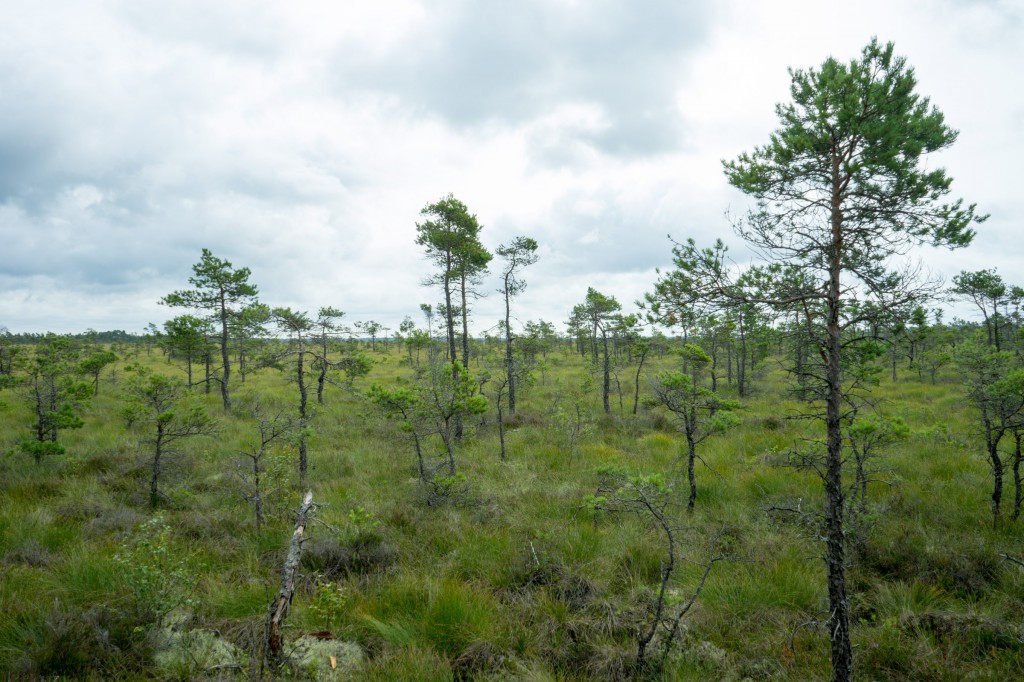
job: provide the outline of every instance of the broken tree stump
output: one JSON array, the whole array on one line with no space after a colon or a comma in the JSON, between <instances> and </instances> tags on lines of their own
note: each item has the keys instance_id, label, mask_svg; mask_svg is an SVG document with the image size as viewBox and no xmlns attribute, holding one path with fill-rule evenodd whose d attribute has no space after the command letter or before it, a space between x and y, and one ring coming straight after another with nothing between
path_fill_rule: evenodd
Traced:
<instances>
[{"instance_id":1,"label":"broken tree stump","mask_svg":"<svg viewBox=\"0 0 1024 682\"><path fill-rule=\"evenodd\" d=\"M267 649L271 660L276 664L283 659L283 640L282 625L288 614L295 589L295 574L300 561L304 532L313 508L312 491L307 491L304 496L298 515L286 559L283 566L280 589L271 605L267 637Z\"/></svg>"}]
</instances>

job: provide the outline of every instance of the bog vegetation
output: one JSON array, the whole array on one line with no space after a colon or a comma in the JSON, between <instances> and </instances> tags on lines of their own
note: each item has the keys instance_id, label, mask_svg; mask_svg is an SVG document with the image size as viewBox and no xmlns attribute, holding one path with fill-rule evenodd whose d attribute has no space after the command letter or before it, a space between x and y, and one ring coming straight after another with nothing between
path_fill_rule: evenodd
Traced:
<instances>
[{"instance_id":1,"label":"bog vegetation","mask_svg":"<svg viewBox=\"0 0 1024 682\"><path fill-rule=\"evenodd\" d=\"M11 679L377 679L381 680L1016 679L1024 668L1024 536L1021 525L1024 406L1022 291L993 270L961 273L945 288L916 278L896 261L915 242L966 247L982 217L958 201L941 204L951 185L942 170L920 170L921 156L956 139L935 109L914 93L913 73L888 47L872 42L856 60L793 73L793 103L779 108L780 127L770 144L725 165L729 180L758 204L735 228L772 260L743 269L730 262L724 246L676 242L673 263L631 313L613 296L590 287L562 324L532 319L516 306L538 252L533 238L517 236L489 253L476 217L452 194L424 207L413 236L429 260L422 306L393 330L374 320L349 320L333 300L314 313L263 304L251 272L204 250L186 287L161 301L185 311L144 334L0 335L0 669ZM503 320L475 320L472 308L488 268L500 275ZM977 305L980 322L945 321L935 302L945 295Z\"/></svg>"}]
</instances>

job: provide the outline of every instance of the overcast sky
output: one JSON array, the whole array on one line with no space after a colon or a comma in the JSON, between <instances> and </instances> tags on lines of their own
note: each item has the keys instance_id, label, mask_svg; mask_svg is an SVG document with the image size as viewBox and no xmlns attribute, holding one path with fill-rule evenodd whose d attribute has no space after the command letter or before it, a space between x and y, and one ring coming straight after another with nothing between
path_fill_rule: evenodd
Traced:
<instances>
[{"instance_id":1,"label":"overcast sky","mask_svg":"<svg viewBox=\"0 0 1024 682\"><path fill-rule=\"evenodd\" d=\"M520 318L561 323L591 285L630 308L672 261L668 236L706 243L721 235L744 257L723 215L746 205L745 198L726 184L720 163L765 142L776 125L773 105L788 98L788 67L815 67L830 55L848 62L872 38L892 42L916 70L920 89L961 133L955 147L928 162L948 168L954 193L992 215L969 250L919 252L926 265L948 279L959 270L997 267L1007 281L1022 284L1024 93L1024 3L1017 0L868 0L854 4L817 1L548 0L194 1L0 1L0 324L15 332L124 329L136 333L177 313L156 304L161 296L185 286L202 248L251 270L264 302L311 311L329 305L343 309L349 321L374 319L394 327L407 314L420 321L419 304L439 301L440 292L420 285L432 268L414 242L420 209L451 192L483 223L482 241L491 249L522 234L540 242L540 261L524 272L528 287L515 304ZM499 318L499 296L493 293L474 309L474 332L492 327Z\"/></svg>"}]
</instances>

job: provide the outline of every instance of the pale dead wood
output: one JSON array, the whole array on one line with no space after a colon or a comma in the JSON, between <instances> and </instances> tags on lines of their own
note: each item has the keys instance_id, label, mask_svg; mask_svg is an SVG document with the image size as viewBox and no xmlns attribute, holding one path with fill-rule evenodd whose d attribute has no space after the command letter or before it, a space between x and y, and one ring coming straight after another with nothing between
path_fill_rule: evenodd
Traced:
<instances>
[{"instance_id":1,"label":"pale dead wood","mask_svg":"<svg viewBox=\"0 0 1024 682\"><path fill-rule=\"evenodd\" d=\"M301 558L303 535L313 509L313 498L312 491L307 491L304 496L302 505L299 510L293 534L286 559L283 566L280 590L271 605L267 638L267 650L272 661L279 662L283 656L283 639L282 626L288 614L295 589L295 574Z\"/></svg>"}]
</instances>

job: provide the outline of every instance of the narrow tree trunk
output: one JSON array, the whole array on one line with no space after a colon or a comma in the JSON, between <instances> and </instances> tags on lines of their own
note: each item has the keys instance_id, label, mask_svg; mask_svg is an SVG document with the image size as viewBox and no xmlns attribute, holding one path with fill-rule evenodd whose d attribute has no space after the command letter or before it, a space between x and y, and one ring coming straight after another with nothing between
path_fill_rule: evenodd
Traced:
<instances>
[{"instance_id":1,"label":"narrow tree trunk","mask_svg":"<svg viewBox=\"0 0 1024 682\"><path fill-rule=\"evenodd\" d=\"M152 508L156 508L159 502L158 482L161 471L161 464L163 433L164 425L158 421L153 464L151 473L150 490L150 504Z\"/></svg>"},{"instance_id":2,"label":"narrow tree trunk","mask_svg":"<svg viewBox=\"0 0 1024 682\"><path fill-rule=\"evenodd\" d=\"M328 343L325 330L321 339L320 348L320 357L316 359L318 363L317 390L317 402L322 405L324 402L323 395L327 374L330 366Z\"/></svg>"},{"instance_id":3,"label":"narrow tree trunk","mask_svg":"<svg viewBox=\"0 0 1024 682\"><path fill-rule=\"evenodd\" d=\"M295 574L301 558L303 537L311 514L313 510L312 491L307 491L299 511L289 548L283 568L279 592L271 604L268 621L267 648L270 659L275 665L281 663L284 657L284 641L282 628L290 609L290 605L295 591Z\"/></svg>"},{"instance_id":4,"label":"narrow tree trunk","mask_svg":"<svg viewBox=\"0 0 1024 682\"><path fill-rule=\"evenodd\" d=\"M1024 455L1022 455L1022 437L1024 437L1024 433L1019 432L1015 432L1015 449L1013 467L1013 471L1015 490L1014 508L1012 517L1015 522L1020 517L1022 502L1022 481L1021 466L1024 459Z\"/></svg>"},{"instance_id":5,"label":"narrow tree trunk","mask_svg":"<svg viewBox=\"0 0 1024 682\"><path fill-rule=\"evenodd\" d=\"M711 349L711 355L712 361L710 366L711 388L712 392L717 392L717 383L718 377L717 373L718 363L718 346L716 341L712 340Z\"/></svg>"},{"instance_id":6,"label":"narrow tree trunk","mask_svg":"<svg viewBox=\"0 0 1024 682\"><path fill-rule=\"evenodd\" d=\"M841 296L840 276L843 245L839 189L839 156L833 156L833 191L831 225L832 232L829 253L829 279L826 300L826 343L822 350L826 367L826 468L824 480L826 503L826 561L830 616L829 627L831 642L832 682L851 682L853 673L852 646L850 636L850 618L845 575L844 491L842 481L842 443L841 414L842 404L840 314Z\"/></svg>"},{"instance_id":7,"label":"narrow tree trunk","mask_svg":"<svg viewBox=\"0 0 1024 682\"><path fill-rule=\"evenodd\" d=\"M460 281L461 287L461 296L462 340L462 347L463 353L462 362L464 367L468 370L469 366L469 346L468 323L467 277L465 270L463 270Z\"/></svg>"},{"instance_id":8,"label":"narrow tree trunk","mask_svg":"<svg viewBox=\"0 0 1024 682\"><path fill-rule=\"evenodd\" d=\"M662 565L660 586L654 612L650 625L638 637L637 655L634 673L634 679L643 679L646 673L645 664L646 650L653 639L658 627L662 622L667 589L674 570L675 562L675 548L674 535L670 526L662 514L658 512L651 506L647 504L647 510L651 512L661 529L665 533L668 544L667 561Z\"/></svg>"},{"instance_id":9,"label":"narrow tree trunk","mask_svg":"<svg viewBox=\"0 0 1024 682\"><path fill-rule=\"evenodd\" d=\"M730 337L726 344L727 358L727 385L732 385L733 381L733 362L732 341Z\"/></svg>"},{"instance_id":10,"label":"narrow tree trunk","mask_svg":"<svg viewBox=\"0 0 1024 682\"><path fill-rule=\"evenodd\" d=\"M609 399L610 393L610 362L607 338L606 332L602 328L603 352L604 356L603 371L603 407L606 414L610 414L610 403Z\"/></svg>"},{"instance_id":11,"label":"narrow tree trunk","mask_svg":"<svg viewBox=\"0 0 1024 682\"><path fill-rule=\"evenodd\" d=\"M204 354L205 370L205 394L209 395L211 392L211 362L212 358L210 353L208 352Z\"/></svg>"},{"instance_id":12,"label":"narrow tree trunk","mask_svg":"<svg viewBox=\"0 0 1024 682\"><path fill-rule=\"evenodd\" d=\"M746 374L747 352L746 331L741 329L740 340L740 353L737 377L738 393L740 397L746 397Z\"/></svg>"},{"instance_id":13,"label":"narrow tree trunk","mask_svg":"<svg viewBox=\"0 0 1024 682\"><path fill-rule=\"evenodd\" d=\"M516 407L515 402L515 384L513 346L513 338L510 323L510 298L508 281L506 279L505 286L505 321L506 343L506 366L508 389L508 396L509 414L514 416Z\"/></svg>"},{"instance_id":14,"label":"narrow tree trunk","mask_svg":"<svg viewBox=\"0 0 1024 682\"><path fill-rule=\"evenodd\" d=\"M646 351L640 355L637 369L635 377L635 385L634 402L632 410L632 414L637 415L639 396L639 387L642 368L648 352Z\"/></svg>"},{"instance_id":15,"label":"narrow tree trunk","mask_svg":"<svg viewBox=\"0 0 1024 682\"><path fill-rule=\"evenodd\" d=\"M444 276L443 284L445 299L445 318L446 330L448 338L448 361L454 364L457 359L456 341L454 334L454 311L452 307L451 285L451 281L447 271Z\"/></svg>"},{"instance_id":16,"label":"narrow tree trunk","mask_svg":"<svg viewBox=\"0 0 1024 682\"><path fill-rule=\"evenodd\" d=\"M998 527L1001 510L1001 502L1003 486L1003 472L1004 468L998 448L998 443L1001 438L993 435L989 437L989 441L988 445L990 465L993 472L993 489L991 499L991 505L993 520L993 528Z\"/></svg>"},{"instance_id":17,"label":"narrow tree trunk","mask_svg":"<svg viewBox=\"0 0 1024 682\"><path fill-rule=\"evenodd\" d=\"M891 379L893 383L897 383L897 362L898 358L897 347L897 340L894 333L891 343Z\"/></svg>"},{"instance_id":18,"label":"narrow tree trunk","mask_svg":"<svg viewBox=\"0 0 1024 682\"><path fill-rule=\"evenodd\" d=\"M231 403L229 391L229 383L231 370L228 343L229 339L228 334L228 316L224 294L222 291L220 299L220 312L222 328L221 333L221 353L223 365L222 374L221 390L223 406L225 412L230 412L231 408Z\"/></svg>"},{"instance_id":19,"label":"narrow tree trunk","mask_svg":"<svg viewBox=\"0 0 1024 682\"><path fill-rule=\"evenodd\" d=\"M688 480L690 489L687 506L687 510L691 511L694 509L697 496L697 486L695 472L696 446L691 434L687 434L688 447L687 468Z\"/></svg>"},{"instance_id":20,"label":"narrow tree trunk","mask_svg":"<svg viewBox=\"0 0 1024 682\"><path fill-rule=\"evenodd\" d=\"M499 433L500 449L500 459L504 462L506 458L505 435L503 421L502 398L500 390L497 397L497 417ZM510 399L511 401L511 393L509 393Z\"/></svg>"},{"instance_id":21,"label":"narrow tree trunk","mask_svg":"<svg viewBox=\"0 0 1024 682\"><path fill-rule=\"evenodd\" d=\"M299 441L299 456L300 484L305 485L308 468L307 428L309 419L308 410L308 394L305 382L304 367L304 359L305 351L300 348L297 361L297 380L300 394L299 415L300 436Z\"/></svg>"},{"instance_id":22,"label":"narrow tree trunk","mask_svg":"<svg viewBox=\"0 0 1024 682\"><path fill-rule=\"evenodd\" d=\"M424 463L421 446L418 434L414 429L413 431L414 443L415 451L416 451L419 476L422 481L426 481L426 475Z\"/></svg>"},{"instance_id":23,"label":"narrow tree trunk","mask_svg":"<svg viewBox=\"0 0 1024 682\"><path fill-rule=\"evenodd\" d=\"M444 432L441 433L442 439L446 448L446 452L448 457L448 462L449 476L454 476L456 471L456 466L453 447L449 433L450 429L449 425L445 425Z\"/></svg>"}]
</instances>

